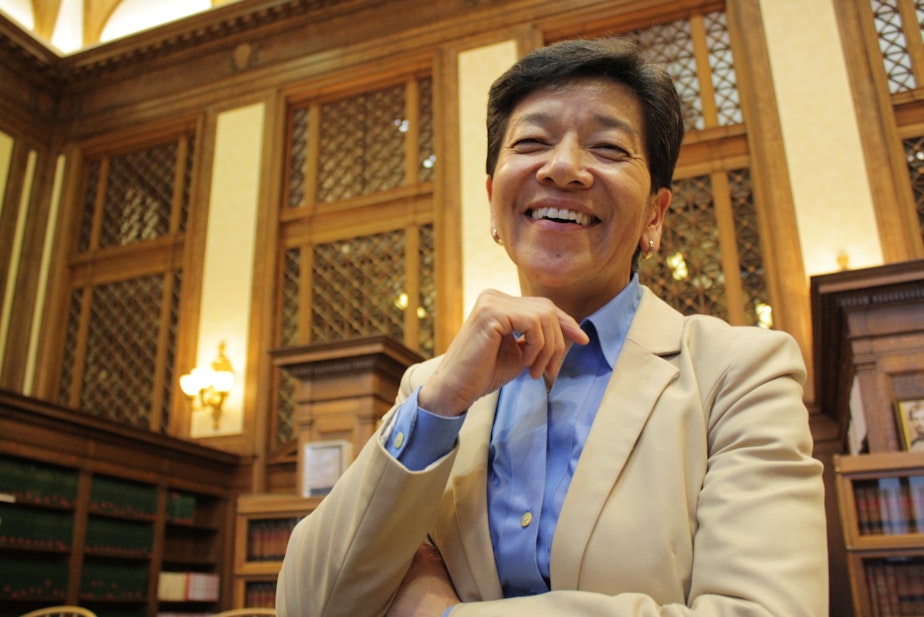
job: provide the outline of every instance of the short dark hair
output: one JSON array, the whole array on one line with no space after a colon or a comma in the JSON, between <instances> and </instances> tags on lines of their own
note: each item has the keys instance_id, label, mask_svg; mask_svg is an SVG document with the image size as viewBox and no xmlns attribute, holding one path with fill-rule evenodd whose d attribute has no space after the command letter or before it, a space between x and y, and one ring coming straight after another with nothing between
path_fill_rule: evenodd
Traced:
<instances>
[{"instance_id":1,"label":"short dark hair","mask_svg":"<svg viewBox=\"0 0 924 617\"><path fill-rule=\"evenodd\" d=\"M684 132L682 109L672 78L661 66L646 61L640 47L628 39L613 37L567 40L538 49L526 55L495 81L490 89L487 111L487 147L486 172L493 176L508 121L515 107L526 97L539 89L561 85L582 78L603 78L626 86L635 93L643 107L645 144L653 192L662 187L670 187Z\"/></svg>"}]
</instances>

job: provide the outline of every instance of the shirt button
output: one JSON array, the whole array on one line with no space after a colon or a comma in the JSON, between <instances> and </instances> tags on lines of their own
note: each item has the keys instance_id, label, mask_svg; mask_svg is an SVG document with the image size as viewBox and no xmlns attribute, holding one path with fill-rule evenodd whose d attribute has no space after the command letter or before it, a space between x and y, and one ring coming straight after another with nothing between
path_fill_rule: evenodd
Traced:
<instances>
[{"instance_id":1,"label":"shirt button","mask_svg":"<svg viewBox=\"0 0 924 617\"><path fill-rule=\"evenodd\" d=\"M532 512L527 512L522 515L520 522L521 527L525 528L529 526L533 518Z\"/></svg>"},{"instance_id":2,"label":"shirt button","mask_svg":"<svg viewBox=\"0 0 924 617\"><path fill-rule=\"evenodd\" d=\"M394 437L393 444L395 448L399 448L403 445L405 437L403 432L400 432Z\"/></svg>"}]
</instances>

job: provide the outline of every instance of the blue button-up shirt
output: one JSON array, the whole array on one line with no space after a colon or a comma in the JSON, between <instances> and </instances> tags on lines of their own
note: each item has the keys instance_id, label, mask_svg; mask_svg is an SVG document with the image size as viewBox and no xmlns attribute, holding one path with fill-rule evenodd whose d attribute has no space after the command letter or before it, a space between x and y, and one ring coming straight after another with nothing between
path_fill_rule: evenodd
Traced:
<instances>
[{"instance_id":1,"label":"blue button-up shirt","mask_svg":"<svg viewBox=\"0 0 924 617\"><path fill-rule=\"evenodd\" d=\"M488 484L489 523L496 563L505 597L531 595L549 591L551 543L566 493L616 360L641 297L637 276L633 276L629 284L613 299L581 323L591 340L587 346L571 346L555 382L547 392L544 379L532 380L527 371L501 388L491 439ZM465 416L443 418L418 408L416 392L399 409L386 448L410 470L421 470L449 452L456 440Z\"/></svg>"}]
</instances>

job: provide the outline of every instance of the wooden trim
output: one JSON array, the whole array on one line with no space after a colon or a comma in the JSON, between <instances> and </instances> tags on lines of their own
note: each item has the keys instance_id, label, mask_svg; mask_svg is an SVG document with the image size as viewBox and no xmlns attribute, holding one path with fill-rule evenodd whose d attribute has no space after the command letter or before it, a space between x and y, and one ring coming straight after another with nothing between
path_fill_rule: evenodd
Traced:
<instances>
[{"instance_id":1,"label":"wooden trim","mask_svg":"<svg viewBox=\"0 0 924 617\"><path fill-rule=\"evenodd\" d=\"M890 263L924 257L924 243L921 238L915 203L910 184L901 141L896 131L896 119L888 89L886 76L879 50L878 39L872 21L872 14L868 0L855 0L833 3L842 42L846 66L857 117L857 121L884 261Z\"/></svg>"},{"instance_id":2,"label":"wooden trim","mask_svg":"<svg viewBox=\"0 0 924 617\"><path fill-rule=\"evenodd\" d=\"M724 281L726 305L728 312L728 321L735 325L747 325L743 287L740 272L740 265L736 230L734 220L734 214L727 173L721 171L710 174L719 237L722 269L725 274Z\"/></svg>"},{"instance_id":3,"label":"wooden trim","mask_svg":"<svg viewBox=\"0 0 924 617\"><path fill-rule=\"evenodd\" d=\"M728 2L727 16L741 99L752 163L750 167L759 224L763 261L767 274L766 279L776 327L790 333L800 345L807 366L811 367L812 347L808 282L805 274L794 206L777 105L759 0L737 0ZM809 385L814 378L809 368Z\"/></svg>"},{"instance_id":4,"label":"wooden trim","mask_svg":"<svg viewBox=\"0 0 924 617\"><path fill-rule=\"evenodd\" d=\"M252 490L259 492L265 489L266 467L266 454L269 444L270 411L275 407L271 397L275 390L259 387L273 382L274 367L264 350L268 341L273 341L276 314L273 290L278 286L276 262L279 256L278 205L283 198L283 190L279 183L263 180L260 185L259 204L256 223L254 261L251 297L253 301L247 343L248 349L245 399L243 403L243 436L254 436L245 440L245 452L255 454L251 475ZM277 92L266 96L260 178L282 178L286 137L284 129L287 119L285 100Z\"/></svg>"}]
</instances>

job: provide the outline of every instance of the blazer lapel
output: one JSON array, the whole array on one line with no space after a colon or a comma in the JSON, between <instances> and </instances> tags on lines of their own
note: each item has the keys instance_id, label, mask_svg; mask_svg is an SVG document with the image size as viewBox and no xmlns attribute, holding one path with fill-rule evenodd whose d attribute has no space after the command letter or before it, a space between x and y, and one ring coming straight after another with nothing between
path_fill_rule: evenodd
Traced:
<instances>
[{"instance_id":1,"label":"blazer lapel","mask_svg":"<svg viewBox=\"0 0 924 617\"><path fill-rule=\"evenodd\" d=\"M438 544L461 547L466 563L463 567L465 571L453 571L452 564L447 564L453 572L453 578L461 598L498 599L502 597L502 590L494 559L488 520L487 492L489 448L498 395L497 391L478 400L469 410L459 436L459 449L454 465L451 488L444 497L440 508L450 508L451 514L448 519L451 526L434 530Z\"/></svg>"},{"instance_id":2,"label":"blazer lapel","mask_svg":"<svg viewBox=\"0 0 924 617\"><path fill-rule=\"evenodd\" d=\"M682 316L656 297L646 288L609 382L577 466L561 511L551 550L551 579L553 589L576 589L579 583L580 565L593 528L623 468L661 393L678 373L676 367L661 358L660 354L676 353L679 349L679 342L682 329Z\"/></svg>"}]
</instances>

